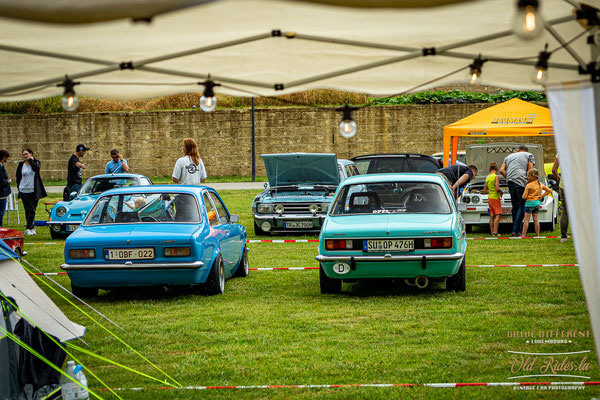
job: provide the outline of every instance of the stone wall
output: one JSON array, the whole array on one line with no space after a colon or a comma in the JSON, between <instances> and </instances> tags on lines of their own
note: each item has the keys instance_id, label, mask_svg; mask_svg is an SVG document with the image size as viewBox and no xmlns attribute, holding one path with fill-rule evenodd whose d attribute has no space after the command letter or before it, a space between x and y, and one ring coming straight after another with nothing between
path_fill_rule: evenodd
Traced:
<instances>
[{"instance_id":1,"label":"stone wall","mask_svg":"<svg viewBox=\"0 0 600 400\"><path fill-rule=\"evenodd\" d=\"M251 112L247 109L229 109L206 113L199 111L128 112L0 116L0 146L12 153L6 166L9 173L13 176L22 148L29 147L42 162L42 178L65 179L67 161L78 143L83 143L92 148L82 160L88 165L84 178L103 172L111 149L118 148L128 161L132 171L150 176L170 175L176 159L181 156L182 140L188 136L196 139L209 176L251 175ZM338 131L341 115L332 108L281 108L257 109L255 114L256 134L256 171L258 176L266 175L260 153L311 152L336 153L339 158L349 158L361 154L393 152L413 152L431 154L442 150L442 137L443 127L491 105L489 104L416 105L367 107L354 112L359 131L353 139L344 139ZM544 145L546 162L553 161L555 153L553 137L535 138L516 137L503 139L518 142L533 141ZM461 149L465 144L481 141L480 137L461 139ZM488 138L483 138L487 142L493 142Z\"/></svg>"}]
</instances>

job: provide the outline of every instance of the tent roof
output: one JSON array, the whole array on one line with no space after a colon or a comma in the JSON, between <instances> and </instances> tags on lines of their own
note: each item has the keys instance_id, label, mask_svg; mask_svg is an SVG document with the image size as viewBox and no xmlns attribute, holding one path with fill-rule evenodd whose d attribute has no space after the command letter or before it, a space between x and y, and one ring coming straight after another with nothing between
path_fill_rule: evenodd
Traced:
<instances>
[{"instance_id":1,"label":"tent roof","mask_svg":"<svg viewBox=\"0 0 600 400\"><path fill-rule=\"evenodd\" d=\"M552 121L550 111L548 108L537 105L518 99L513 99L482 110L444 127L444 135L455 136L468 136L475 135L498 136L536 136L542 134L553 134Z\"/></svg>"},{"instance_id":2,"label":"tent roof","mask_svg":"<svg viewBox=\"0 0 600 400\"><path fill-rule=\"evenodd\" d=\"M0 261L0 292L5 296L13 299L18 307L20 315L23 316L41 329L63 342L83 336L86 328L70 321L52 301L36 284L18 262L10 259L5 259Z\"/></svg>"},{"instance_id":3,"label":"tent roof","mask_svg":"<svg viewBox=\"0 0 600 400\"><path fill-rule=\"evenodd\" d=\"M552 52L549 62L549 82L580 80L579 67L586 67L590 52L582 27L574 20L572 4L562 0L544 0L541 11L549 25L540 38L530 41L521 40L512 33L513 2L502 0L466 1L437 7L380 9L338 7L295 1L271 0L221 0L213 1L151 0L147 12L154 15L150 23L119 19L86 24L59 24L0 18L0 101L24 100L62 94L62 88L55 86L67 75L81 83L74 88L78 94L104 98L140 98L203 90L198 84L210 75L218 83L217 92L245 96L276 95L316 88L325 88L364 92L376 95L392 95L420 85L420 89L466 81L468 67L479 54L485 59L481 84L524 89L542 89L530 81L531 72L546 42ZM88 21L92 13L106 19L131 15L139 19L140 2L133 0L87 2L79 0L63 0L43 6L38 0L0 0L0 16L36 16L49 21L66 20ZM445 1L426 1L427 5ZM569 51L561 46L568 42ZM114 13L115 6L122 12Z\"/></svg>"}]
</instances>

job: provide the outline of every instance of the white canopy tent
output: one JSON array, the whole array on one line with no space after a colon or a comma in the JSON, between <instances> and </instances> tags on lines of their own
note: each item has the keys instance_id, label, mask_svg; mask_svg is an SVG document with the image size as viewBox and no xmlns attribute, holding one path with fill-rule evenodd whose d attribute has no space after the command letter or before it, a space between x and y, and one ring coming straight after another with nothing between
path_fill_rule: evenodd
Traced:
<instances>
[{"instance_id":1,"label":"white canopy tent","mask_svg":"<svg viewBox=\"0 0 600 400\"><path fill-rule=\"evenodd\" d=\"M395 8L344 8L304 2L265 0L186 1L182 0L65 0L50 2L30 0L0 0L0 40L0 101L26 100L61 94L62 88L55 86L67 76L81 83L75 87L78 94L111 98L139 98L202 90L197 84L210 77L222 86L216 88L217 92L246 96L275 95L316 88L329 88L383 95L465 81L469 65L480 55L484 61L481 84L522 89L541 89L529 79L539 54L548 43L549 59L549 97L559 152L567 180L567 192L581 274L595 337L600 337L600 283L599 279L600 217L597 211L599 158L597 84L560 85L564 82L600 80L596 61L600 54L597 10L587 9L574 0L541 0L541 11L547 23L541 37L525 42L511 32L514 3L506 0L452 1L425 1L427 6L451 2L443 6L414 8L416 0L380 0L372 4L399 6ZM322 1L367 6L369 1ZM599 0L586 3L600 8ZM600 341L596 341L597 354L600 354Z\"/></svg>"}]
</instances>

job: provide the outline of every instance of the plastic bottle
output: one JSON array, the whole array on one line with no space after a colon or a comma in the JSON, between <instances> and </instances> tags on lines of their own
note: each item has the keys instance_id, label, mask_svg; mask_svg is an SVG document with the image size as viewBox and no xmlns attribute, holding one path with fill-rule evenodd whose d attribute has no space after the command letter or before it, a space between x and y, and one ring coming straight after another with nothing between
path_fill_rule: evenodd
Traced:
<instances>
[{"instance_id":1,"label":"plastic bottle","mask_svg":"<svg viewBox=\"0 0 600 400\"><path fill-rule=\"evenodd\" d=\"M82 366L80 365L75 366L74 361L68 361L65 369L65 373L80 383L85 389L63 375L61 375L60 382L62 398L64 400L82 400L89 399L89 394L87 390L87 380L82 371Z\"/></svg>"}]
</instances>

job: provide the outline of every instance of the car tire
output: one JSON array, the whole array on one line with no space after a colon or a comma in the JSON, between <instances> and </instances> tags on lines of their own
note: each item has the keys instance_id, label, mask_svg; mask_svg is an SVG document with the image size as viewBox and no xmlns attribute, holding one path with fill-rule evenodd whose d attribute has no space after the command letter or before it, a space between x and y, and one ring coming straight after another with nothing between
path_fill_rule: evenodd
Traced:
<instances>
[{"instance_id":1,"label":"car tire","mask_svg":"<svg viewBox=\"0 0 600 400\"><path fill-rule=\"evenodd\" d=\"M446 291L464 292L466 289L466 262L464 257L460 266L458 272L454 275L446 279Z\"/></svg>"},{"instance_id":2,"label":"car tire","mask_svg":"<svg viewBox=\"0 0 600 400\"><path fill-rule=\"evenodd\" d=\"M240 264L237 269L234 275L236 277L247 277L249 273L249 269L248 254L247 249L244 249L242 257L242 259L240 260Z\"/></svg>"},{"instance_id":3,"label":"car tire","mask_svg":"<svg viewBox=\"0 0 600 400\"><path fill-rule=\"evenodd\" d=\"M267 232L266 232L260 228L256 222L254 222L254 232L256 236L263 236L267 235Z\"/></svg>"},{"instance_id":4,"label":"car tire","mask_svg":"<svg viewBox=\"0 0 600 400\"><path fill-rule=\"evenodd\" d=\"M472 231L472 225L465 225L465 232L467 233L471 233Z\"/></svg>"},{"instance_id":5,"label":"car tire","mask_svg":"<svg viewBox=\"0 0 600 400\"><path fill-rule=\"evenodd\" d=\"M64 239L68 236L63 233L53 231L55 230L50 229L50 235L52 239Z\"/></svg>"},{"instance_id":6,"label":"car tire","mask_svg":"<svg viewBox=\"0 0 600 400\"><path fill-rule=\"evenodd\" d=\"M71 284L72 293L76 296L80 298L84 298L95 297L98 295L98 290L100 290L96 287L80 287L73 284Z\"/></svg>"},{"instance_id":7,"label":"car tire","mask_svg":"<svg viewBox=\"0 0 600 400\"><path fill-rule=\"evenodd\" d=\"M208 277L205 284L205 290L208 295L218 295L224 293L225 285L224 266L221 255L217 255L214 261Z\"/></svg>"},{"instance_id":8,"label":"car tire","mask_svg":"<svg viewBox=\"0 0 600 400\"><path fill-rule=\"evenodd\" d=\"M339 279L329 278L326 274L321 264L319 270L320 285L320 289L322 294L337 294L341 293L342 284L342 280Z\"/></svg>"}]
</instances>

